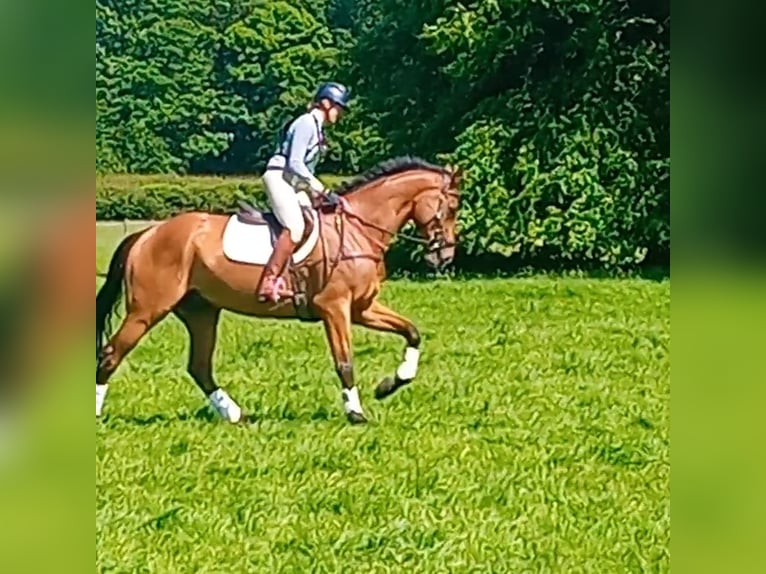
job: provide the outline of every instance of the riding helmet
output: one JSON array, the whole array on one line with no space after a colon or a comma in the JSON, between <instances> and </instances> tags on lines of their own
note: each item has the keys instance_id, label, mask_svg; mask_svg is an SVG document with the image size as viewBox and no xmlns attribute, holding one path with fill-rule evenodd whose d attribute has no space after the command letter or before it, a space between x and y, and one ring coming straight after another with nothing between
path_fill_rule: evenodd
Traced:
<instances>
[{"instance_id":1,"label":"riding helmet","mask_svg":"<svg viewBox=\"0 0 766 574\"><path fill-rule=\"evenodd\" d=\"M315 103L320 101L320 100L325 98L337 105L345 109L348 108L348 105L350 97L350 90L342 84L334 82L326 82L319 86L314 98Z\"/></svg>"}]
</instances>

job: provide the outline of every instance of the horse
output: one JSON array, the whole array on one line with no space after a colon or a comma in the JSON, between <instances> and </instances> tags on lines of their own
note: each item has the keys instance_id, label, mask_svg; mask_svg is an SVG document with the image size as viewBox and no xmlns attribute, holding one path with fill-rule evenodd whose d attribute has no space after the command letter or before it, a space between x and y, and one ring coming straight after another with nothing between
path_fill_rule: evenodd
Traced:
<instances>
[{"instance_id":1,"label":"horse","mask_svg":"<svg viewBox=\"0 0 766 574\"><path fill-rule=\"evenodd\" d=\"M358 395L352 360L351 325L360 325L373 330L397 334L405 339L404 356L394 375L381 379L375 390L375 398L383 399L414 380L420 359L421 335L412 321L377 301L381 286L386 277L384 257L392 241L408 222L414 223L419 235L407 238L424 244L424 259L431 269L444 268L453 261L456 247L456 224L460 193L461 170L436 165L415 157L404 156L387 160L338 187L336 194L340 201L316 203L304 197L306 229L284 275L295 296L279 302L260 302L254 292L280 226L273 214L244 203L237 214L183 213L125 237L115 250L96 300L97 417L101 416L110 378L120 363L146 333L171 312L184 324L190 340L187 372L223 419L236 424L250 420L238 404L213 378L212 362L221 310L255 318L274 318L322 323L341 386L341 395L347 420L354 425L368 422ZM113 336L109 325L125 283L126 316Z\"/></svg>"}]
</instances>

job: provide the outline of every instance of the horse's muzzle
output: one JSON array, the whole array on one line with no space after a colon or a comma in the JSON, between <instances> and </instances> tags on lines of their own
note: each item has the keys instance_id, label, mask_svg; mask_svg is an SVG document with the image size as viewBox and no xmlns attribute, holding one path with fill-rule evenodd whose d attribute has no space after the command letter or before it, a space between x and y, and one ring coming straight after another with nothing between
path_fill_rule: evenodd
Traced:
<instances>
[{"instance_id":1,"label":"horse's muzzle","mask_svg":"<svg viewBox=\"0 0 766 574\"><path fill-rule=\"evenodd\" d=\"M429 252L425 255L425 261L429 267L435 270L442 270L451 264L454 260L454 247L445 247Z\"/></svg>"}]
</instances>

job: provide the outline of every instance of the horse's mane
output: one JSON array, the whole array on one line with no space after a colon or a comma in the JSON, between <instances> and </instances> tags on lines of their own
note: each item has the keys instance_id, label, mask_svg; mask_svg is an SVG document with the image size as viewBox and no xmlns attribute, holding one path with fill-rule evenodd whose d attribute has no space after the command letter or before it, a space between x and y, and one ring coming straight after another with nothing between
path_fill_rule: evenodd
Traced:
<instances>
[{"instance_id":1,"label":"horse's mane","mask_svg":"<svg viewBox=\"0 0 766 574\"><path fill-rule=\"evenodd\" d=\"M447 169L431 163L419 157L407 156L401 156L382 161L356 177L339 185L335 192L339 195L345 195L353 192L363 186L382 178L398 174L413 169L422 169L432 171L439 173L446 173Z\"/></svg>"}]
</instances>

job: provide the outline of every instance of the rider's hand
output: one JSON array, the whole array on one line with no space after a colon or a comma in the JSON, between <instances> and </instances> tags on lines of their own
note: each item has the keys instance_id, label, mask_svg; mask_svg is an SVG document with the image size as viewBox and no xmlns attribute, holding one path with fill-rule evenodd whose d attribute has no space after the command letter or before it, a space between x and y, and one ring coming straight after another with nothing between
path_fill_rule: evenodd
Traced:
<instances>
[{"instance_id":1,"label":"rider's hand","mask_svg":"<svg viewBox=\"0 0 766 574\"><path fill-rule=\"evenodd\" d=\"M321 207L324 202L324 193L316 191L317 190L312 190L310 195L313 208L317 208Z\"/></svg>"},{"instance_id":2,"label":"rider's hand","mask_svg":"<svg viewBox=\"0 0 766 574\"><path fill-rule=\"evenodd\" d=\"M319 207L323 205L328 205L333 207L337 207L340 203L340 197L335 193L325 188L321 191L314 191L313 196L315 206Z\"/></svg>"},{"instance_id":3,"label":"rider's hand","mask_svg":"<svg viewBox=\"0 0 766 574\"><path fill-rule=\"evenodd\" d=\"M340 197L334 192L330 191L324 193L324 196L326 200L329 204L333 206L337 206L340 202Z\"/></svg>"}]
</instances>

